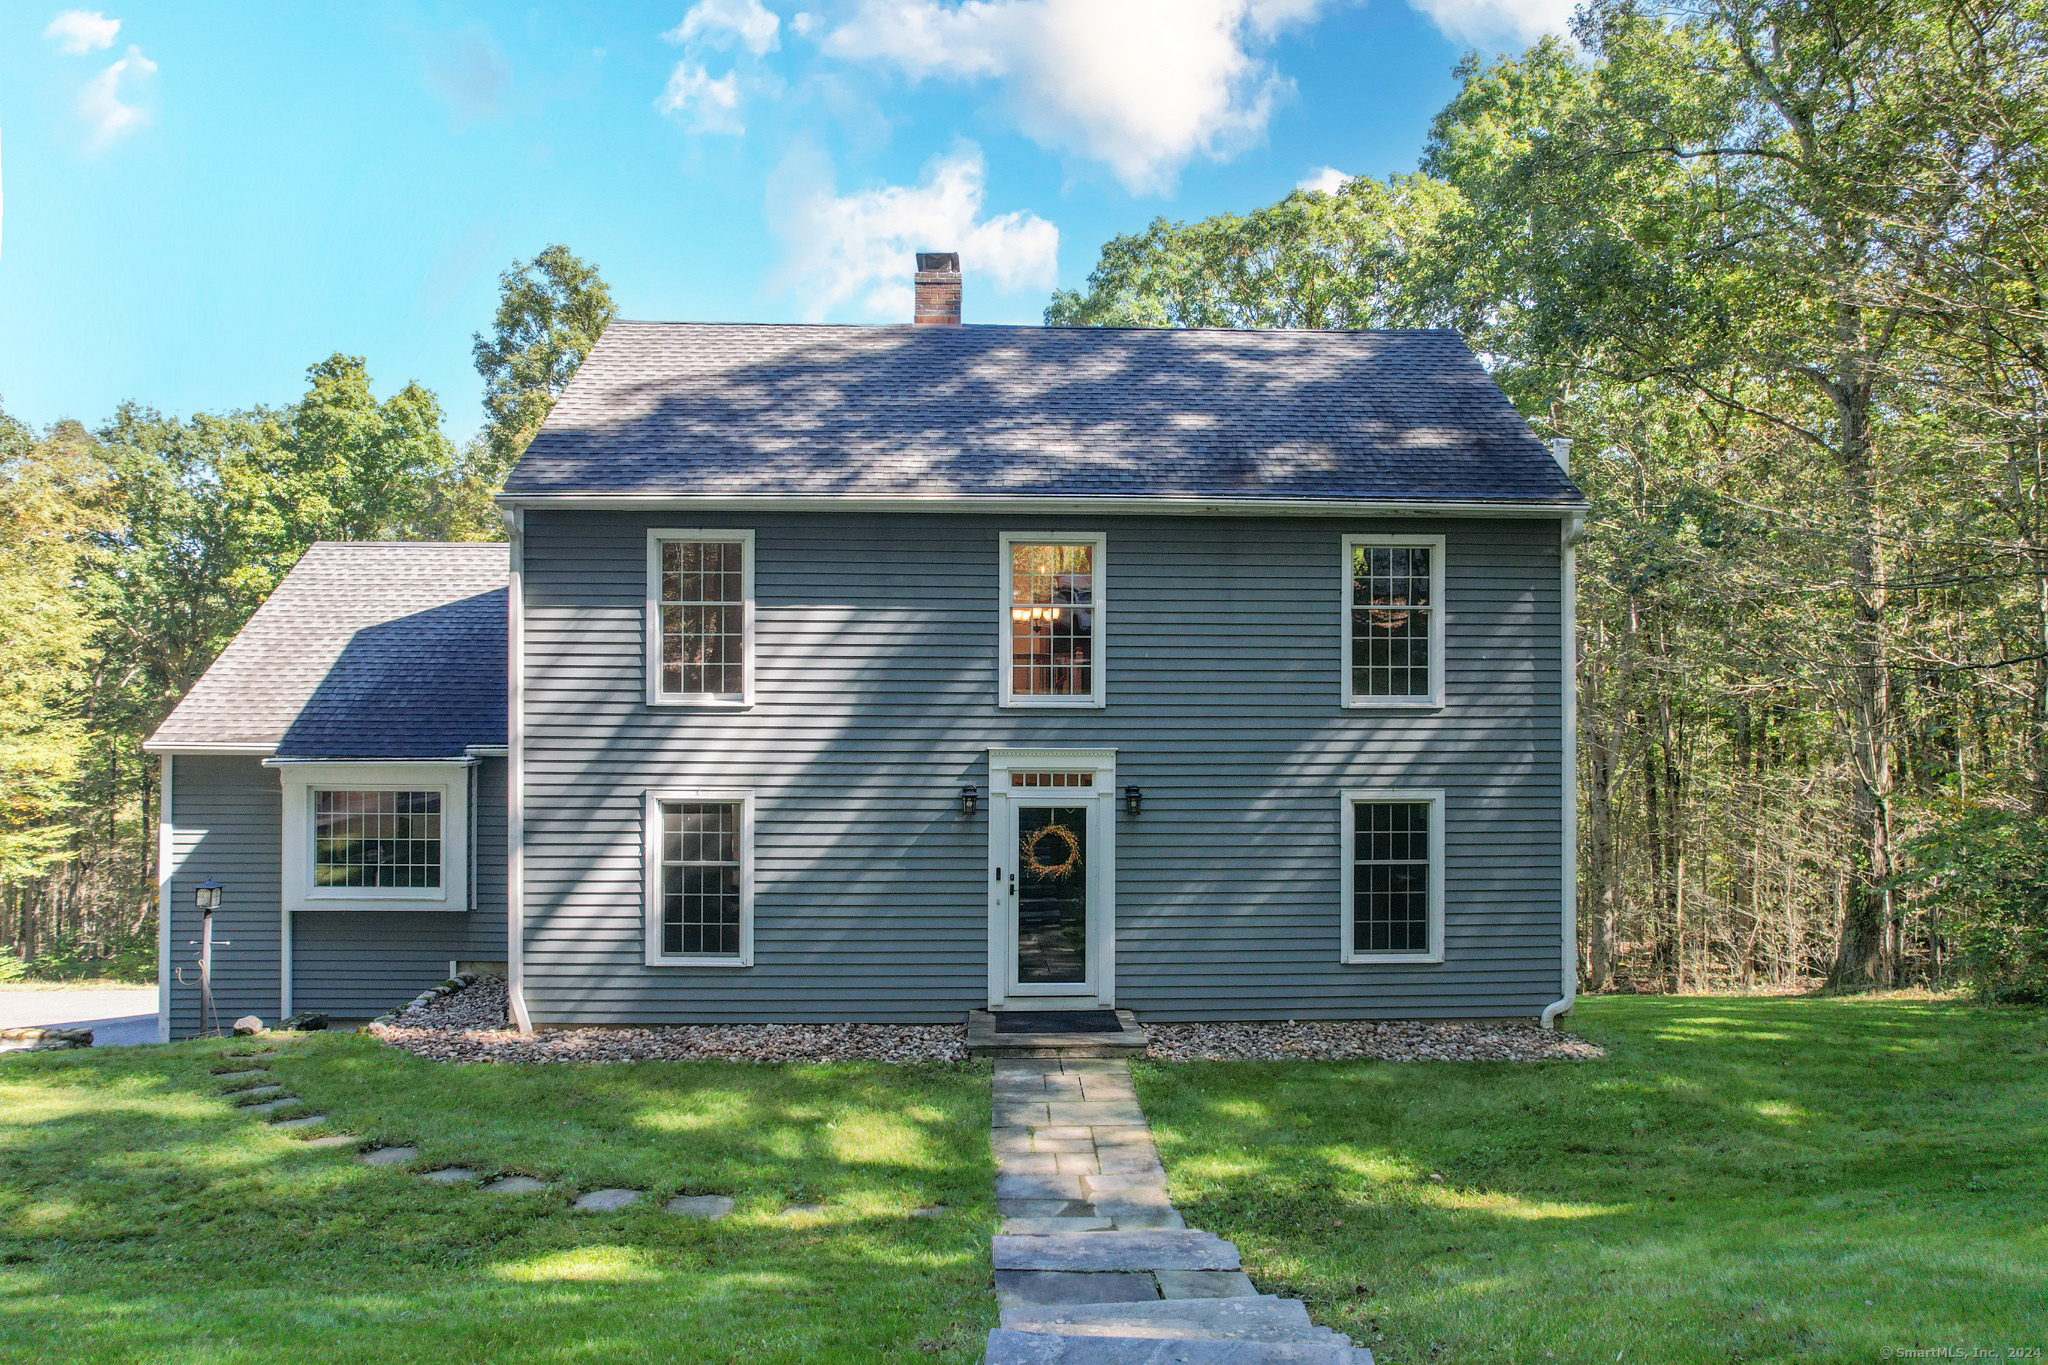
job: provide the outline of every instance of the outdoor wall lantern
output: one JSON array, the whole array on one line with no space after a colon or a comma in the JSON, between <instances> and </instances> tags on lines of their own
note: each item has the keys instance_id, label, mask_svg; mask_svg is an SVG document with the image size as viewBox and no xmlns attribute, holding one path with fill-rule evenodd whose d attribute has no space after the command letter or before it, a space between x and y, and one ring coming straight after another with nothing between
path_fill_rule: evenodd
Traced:
<instances>
[{"instance_id":1,"label":"outdoor wall lantern","mask_svg":"<svg viewBox=\"0 0 2048 1365\"><path fill-rule=\"evenodd\" d=\"M219 909L223 885L210 879L195 887L195 907L204 912L211 912Z\"/></svg>"},{"instance_id":2,"label":"outdoor wall lantern","mask_svg":"<svg viewBox=\"0 0 2048 1365\"><path fill-rule=\"evenodd\" d=\"M1130 816L1136 817L1140 814L1142 794L1140 789L1136 784L1126 786L1124 790L1126 810Z\"/></svg>"},{"instance_id":3,"label":"outdoor wall lantern","mask_svg":"<svg viewBox=\"0 0 2048 1365\"><path fill-rule=\"evenodd\" d=\"M961 788L960 799L961 816L971 818L976 812L978 801L978 787L973 784L967 784Z\"/></svg>"}]
</instances>

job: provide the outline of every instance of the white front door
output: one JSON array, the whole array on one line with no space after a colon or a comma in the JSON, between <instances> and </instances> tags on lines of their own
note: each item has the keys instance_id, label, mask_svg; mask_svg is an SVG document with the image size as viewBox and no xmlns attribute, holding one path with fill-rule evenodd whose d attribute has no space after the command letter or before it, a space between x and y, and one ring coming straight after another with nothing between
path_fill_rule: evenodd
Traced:
<instances>
[{"instance_id":1,"label":"white front door","mask_svg":"<svg viewBox=\"0 0 2048 1365\"><path fill-rule=\"evenodd\" d=\"M993 750L991 754L990 867L990 1007L1015 1009L1092 1007L1113 1004L1115 787L1113 750Z\"/></svg>"}]
</instances>

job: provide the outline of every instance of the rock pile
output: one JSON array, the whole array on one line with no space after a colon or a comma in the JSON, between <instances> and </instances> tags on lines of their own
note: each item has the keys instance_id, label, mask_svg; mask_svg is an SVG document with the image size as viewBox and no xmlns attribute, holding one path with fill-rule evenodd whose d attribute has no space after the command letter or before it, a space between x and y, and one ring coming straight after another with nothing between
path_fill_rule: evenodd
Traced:
<instances>
[{"instance_id":1,"label":"rock pile","mask_svg":"<svg viewBox=\"0 0 2048 1365\"><path fill-rule=\"evenodd\" d=\"M1327 1060L1438 1061L1499 1061L1598 1060L1606 1055L1598 1045L1571 1033L1544 1031L1532 1024L1505 1021L1485 1024L1412 1021L1291 1021L1172 1024L1150 1024L1149 1059L1166 1061L1248 1060L1253 1061Z\"/></svg>"}]
</instances>

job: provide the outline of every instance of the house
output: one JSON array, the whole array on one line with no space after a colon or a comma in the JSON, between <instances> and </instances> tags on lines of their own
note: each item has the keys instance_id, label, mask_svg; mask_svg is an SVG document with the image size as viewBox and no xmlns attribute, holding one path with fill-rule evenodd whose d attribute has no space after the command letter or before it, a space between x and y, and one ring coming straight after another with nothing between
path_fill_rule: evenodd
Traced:
<instances>
[{"instance_id":1,"label":"house","mask_svg":"<svg viewBox=\"0 0 2048 1365\"><path fill-rule=\"evenodd\" d=\"M311 551L150 741L164 762L164 1029L197 1028L195 886L220 883L214 987L224 1016L308 1008L361 1017L404 1000L460 962L505 963L521 1025L960 1020L972 1009L1129 1007L1147 1020L1528 1016L1568 1005L1574 988L1572 550L1584 499L1453 332L1266 332L959 326L956 260L920 257L918 325L870 327L613 323L590 354L501 492L510 546L322 545Z\"/></svg>"}]
</instances>

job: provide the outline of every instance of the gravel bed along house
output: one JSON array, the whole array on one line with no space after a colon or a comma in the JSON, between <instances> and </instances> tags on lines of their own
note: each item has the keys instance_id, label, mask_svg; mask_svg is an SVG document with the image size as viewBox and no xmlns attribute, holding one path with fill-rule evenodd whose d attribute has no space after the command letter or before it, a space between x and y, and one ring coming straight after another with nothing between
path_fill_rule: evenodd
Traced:
<instances>
[{"instance_id":1,"label":"gravel bed along house","mask_svg":"<svg viewBox=\"0 0 2048 1365\"><path fill-rule=\"evenodd\" d=\"M964 1061L965 1028L959 1026L819 1025L740 1025L548 1030L528 1036L507 1028L506 983L488 978L405 1008L372 1024L367 1031L394 1046L429 1059L453 1062L618 1062L642 1060L718 1060L760 1062L877 1061L899 1063ZM1593 1060L1606 1056L1602 1048L1580 1037L1516 1022L1474 1023L1335 1021L1150 1024L1151 1060L1343 1060L1347 1059L1473 1061Z\"/></svg>"},{"instance_id":2,"label":"gravel bed along house","mask_svg":"<svg viewBox=\"0 0 2048 1365\"><path fill-rule=\"evenodd\" d=\"M1292 1021L1165 1024L1146 1025L1151 1038L1148 1059L1164 1061L1233 1060L1267 1061L1284 1060L1493 1061L1592 1060L1606 1055L1598 1045L1568 1032L1545 1032L1533 1024L1402 1021Z\"/></svg>"},{"instance_id":3,"label":"gravel bed along house","mask_svg":"<svg viewBox=\"0 0 2048 1365\"><path fill-rule=\"evenodd\" d=\"M904 1026L848 1024L683 1026L642 1028L552 1029L525 1036L506 1027L506 983L487 979L430 1002L409 1007L389 1019L371 1025L368 1031L386 1042L427 1059L452 1062L623 1062L645 1060L689 1061L806 1062L862 1060L895 1063L957 1062L965 1060L965 1026Z\"/></svg>"}]
</instances>

